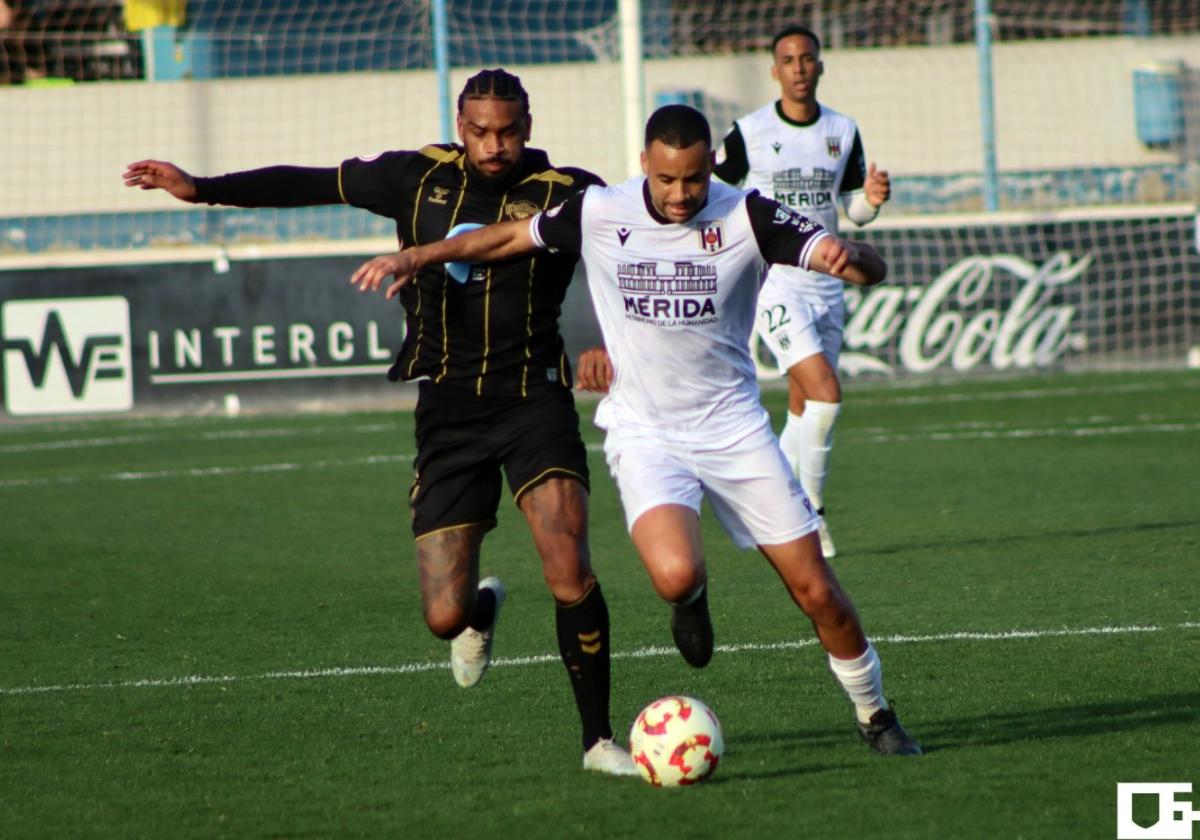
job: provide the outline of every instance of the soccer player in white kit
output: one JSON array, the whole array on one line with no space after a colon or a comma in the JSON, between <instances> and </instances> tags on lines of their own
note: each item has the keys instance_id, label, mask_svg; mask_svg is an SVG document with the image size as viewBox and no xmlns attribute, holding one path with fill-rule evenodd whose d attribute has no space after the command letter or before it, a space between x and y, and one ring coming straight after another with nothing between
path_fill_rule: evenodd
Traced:
<instances>
[{"instance_id":1,"label":"soccer player in white kit","mask_svg":"<svg viewBox=\"0 0 1200 840\"><path fill-rule=\"evenodd\" d=\"M834 234L838 229L837 197L841 200L849 219L860 226L872 221L891 194L888 172L867 165L856 122L816 100L817 85L823 72L818 36L804 27L790 26L774 36L771 75L780 84L781 98L735 121L718 153L715 174L725 182L755 189L817 221ZM836 368L842 344L845 313L842 283L839 279L797 266L774 265L759 296L756 331L775 358L780 371L788 376L789 404L787 421L780 436L781 446L821 518L819 532L825 557L832 558L837 553L825 521L824 493L834 427L843 400Z\"/></svg>"},{"instance_id":2,"label":"soccer player in white kit","mask_svg":"<svg viewBox=\"0 0 1200 840\"><path fill-rule=\"evenodd\" d=\"M749 348L760 278L769 264L784 263L829 273L862 286L882 281L887 268L871 247L842 240L774 200L711 181L712 153L709 126L700 112L679 104L658 109L647 122L644 175L614 187L592 187L528 221L507 222L368 261L351 278L362 290L377 289L388 275L396 275L387 296L394 296L422 266L448 262L497 262L542 248L581 255L614 374L595 421L606 430L605 453L622 498L628 528L657 593L672 606L672 633L686 662L700 668L712 658L713 640L699 522L700 501L706 497L722 525L740 548L756 547L773 564L793 599L811 620L834 674L855 707L857 728L864 741L882 755L918 755L921 749L899 723L883 694L881 665L852 604L821 554L815 511L785 459L761 402Z\"/></svg>"}]
</instances>

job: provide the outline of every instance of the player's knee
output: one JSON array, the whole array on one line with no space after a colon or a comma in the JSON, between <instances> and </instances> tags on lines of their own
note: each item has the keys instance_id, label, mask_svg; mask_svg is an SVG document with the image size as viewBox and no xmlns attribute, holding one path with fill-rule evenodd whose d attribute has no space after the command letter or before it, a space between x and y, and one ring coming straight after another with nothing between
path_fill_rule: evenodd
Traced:
<instances>
[{"instance_id":1,"label":"player's knee","mask_svg":"<svg viewBox=\"0 0 1200 840\"><path fill-rule=\"evenodd\" d=\"M812 393L806 394L809 400L828 403L840 403L842 400L842 394L837 378L822 381L818 386L814 388Z\"/></svg>"},{"instance_id":2,"label":"player's knee","mask_svg":"<svg viewBox=\"0 0 1200 840\"><path fill-rule=\"evenodd\" d=\"M831 403L839 403L843 400L837 371L820 357L813 357L822 361L817 368L805 367L811 359L789 369L791 403L799 403L794 408L802 408L804 402L808 400Z\"/></svg>"},{"instance_id":3,"label":"player's knee","mask_svg":"<svg viewBox=\"0 0 1200 840\"><path fill-rule=\"evenodd\" d=\"M651 572L653 583L656 591L663 600L672 603L679 603L689 600L704 581L697 564L690 557L672 557L658 560Z\"/></svg>"},{"instance_id":4,"label":"player's knee","mask_svg":"<svg viewBox=\"0 0 1200 840\"><path fill-rule=\"evenodd\" d=\"M808 583L794 591L795 599L803 611L810 617L828 617L840 611L841 607L840 591L828 581L822 580L816 580Z\"/></svg>"},{"instance_id":5,"label":"player's knee","mask_svg":"<svg viewBox=\"0 0 1200 840\"><path fill-rule=\"evenodd\" d=\"M587 550L586 542L578 543L564 543L557 552L549 554L542 552L542 573L547 586L558 602L569 603L579 599L594 579Z\"/></svg>"},{"instance_id":6,"label":"player's knee","mask_svg":"<svg viewBox=\"0 0 1200 840\"><path fill-rule=\"evenodd\" d=\"M425 623L432 634L444 640L450 640L459 635L466 626L469 618L464 610L442 607L427 607L424 611Z\"/></svg>"},{"instance_id":7,"label":"player's knee","mask_svg":"<svg viewBox=\"0 0 1200 840\"><path fill-rule=\"evenodd\" d=\"M805 400L828 403L839 403L843 400L839 380L835 373L829 372L827 376L815 377L804 384L803 391Z\"/></svg>"}]
</instances>

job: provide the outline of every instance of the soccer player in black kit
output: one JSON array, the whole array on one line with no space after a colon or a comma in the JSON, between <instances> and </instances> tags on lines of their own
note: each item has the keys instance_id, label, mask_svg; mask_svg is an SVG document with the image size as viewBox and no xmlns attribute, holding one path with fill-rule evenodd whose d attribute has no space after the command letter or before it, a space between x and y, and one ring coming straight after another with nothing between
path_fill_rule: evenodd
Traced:
<instances>
[{"instance_id":1,"label":"soccer player in black kit","mask_svg":"<svg viewBox=\"0 0 1200 840\"><path fill-rule=\"evenodd\" d=\"M577 257L543 253L504 262L452 269L439 265L425 269L403 293L407 336L388 377L394 380L421 380L415 415L417 450L410 498L425 622L434 634L450 641L454 679L465 688L477 684L490 662L495 625L507 591L496 577L478 580L483 535L495 525L503 471L516 504L526 519L556 606L556 635L581 717L585 769L617 775L638 775L628 753L614 742L609 719L610 661L608 610L591 565L587 539L588 467L571 390L571 374L557 320ZM528 97L518 78L498 68L471 77L459 97L457 127L462 144L441 144L347 160L336 168L275 167L197 179L170 163L145 159L126 167L126 186L164 190L183 201L249 207L283 207L346 203L395 220L402 247L442 240L458 226L527 218L556 205L600 179L580 169L553 167L543 151L526 147L531 127Z\"/></svg>"}]
</instances>

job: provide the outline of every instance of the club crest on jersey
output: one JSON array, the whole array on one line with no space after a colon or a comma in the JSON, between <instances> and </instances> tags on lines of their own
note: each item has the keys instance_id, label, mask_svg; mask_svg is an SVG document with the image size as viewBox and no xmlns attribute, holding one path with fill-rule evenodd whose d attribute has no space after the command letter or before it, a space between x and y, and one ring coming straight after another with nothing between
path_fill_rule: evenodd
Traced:
<instances>
[{"instance_id":1,"label":"club crest on jersey","mask_svg":"<svg viewBox=\"0 0 1200 840\"><path fill-rule=\"evenodd\" d=\"M826 138L827 151L829 156L834 159L840 158L841 150L840 138L830 136Z\"/></svg>"},{"instance_id":2,"label":"club crest on jersey","mask_svg":"<svg viewBox=\"0 0 1200 840\"><path fill-rule=\"evenodd\" d=\"M715 223L702 227L699 233L703 250L711 253L715 253L721 250L724 244L720 223Z\"/></svg>"},{"instance_id":3,"label":"club crest on jersey","mask_svg":"<svg viewBox=\"0 0 1200 840\"><path fill-rule=\"evenodd\" d=\"M507 203L504 207L504 214L507 219L514 220L520 220L530 218L538 213L540 208L532 202L527 200L520 200Z\"/></svg>"}]
</instances>

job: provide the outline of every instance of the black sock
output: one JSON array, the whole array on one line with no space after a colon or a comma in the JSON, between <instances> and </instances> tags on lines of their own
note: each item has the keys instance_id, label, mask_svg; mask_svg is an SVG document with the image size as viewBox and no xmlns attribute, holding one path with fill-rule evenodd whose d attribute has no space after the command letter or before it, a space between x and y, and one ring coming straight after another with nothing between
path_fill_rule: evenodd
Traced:
<instances>
[{"instance_id":1,"label":"black sock","mask_svg":"<svg viewBox=\"0 0 1200 840\"><path fill-rule=\"evenodd\" d=\"M467 625L477 631L485 630L494 622L496 609L496 599L495 592L489 588L484 588L477 591L475 608Z\"/></svg>"},{"instance_id":2,"label":"black sock","mask_svg":"<svg viewBox=\"0 0 1200 840\"><path fill-rule=\"evenodd\" d=\"M580 601L570 605L556 604L556 630L561 657L567 669L582 723L583 747L585 752L600 739L613 737L609 719L610 679L609 619L607 606L597 581Z\"/></svg>"}]
</instances>

